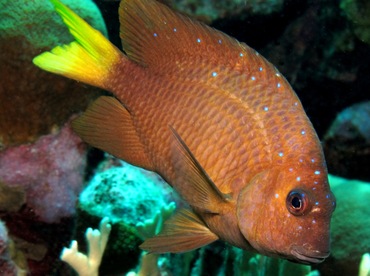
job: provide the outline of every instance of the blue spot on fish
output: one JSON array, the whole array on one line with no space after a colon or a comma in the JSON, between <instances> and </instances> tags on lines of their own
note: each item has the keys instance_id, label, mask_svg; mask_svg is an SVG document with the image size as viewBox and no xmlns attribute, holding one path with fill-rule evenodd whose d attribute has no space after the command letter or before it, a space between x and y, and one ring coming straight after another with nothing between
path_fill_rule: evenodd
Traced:
<instances>
[{"instance_id":1,"label":"blue spot on fish","mask_svg":"<svg viewBox=\"0 0 370 276\"><path fill-rule=\"evenodd\" d=\"M156 37L158 36L157 33L154 33L153 36Z\"/></svg>"},{"instance_id":2,"label":"blue spot on fish","mask_svg":"<svg viewBox=\"0 0 370 276\"><path fill-rule=\"evenodd\" d=\"M177 29L175 28L172 30L175 32L177 32Z\"/></svg>"},{"instance_id":3,"label":"blue spot on fish","mask_svg":"<svg viewBox=\"0 0 370 276\"><path fill-rule=\"evenodd\" d=\"M212 76L215 77L217 76L217 72L212 72Z\"/></svg>"},{"instance_id":4,"label":"blue spot on fish","mask_svg":"<svg viewBox=\"0 0 370 276\"><path fill-rule=\"evenodd\" d=\"M201 41L200 37L199 39L198 37L197 42L200 43Z\"/></svg>"},{"instance_id":5,"label":"blue spot on fish","mask_svg":"<svg viewBox=\"0 0 370 276\"><path fill-rule=\"evenodd\" d=\"M313 173L316 175L320 175L320 171L318 170L317 170Z\"/></svg>"}]
</instances>

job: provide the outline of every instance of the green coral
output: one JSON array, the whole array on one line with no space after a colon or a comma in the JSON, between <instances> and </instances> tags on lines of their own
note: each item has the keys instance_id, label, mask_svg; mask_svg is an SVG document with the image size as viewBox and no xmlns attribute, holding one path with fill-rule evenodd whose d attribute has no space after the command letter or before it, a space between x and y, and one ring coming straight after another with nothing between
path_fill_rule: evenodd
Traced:
<instances>
[{"instance_id":1,"label":"green coral","mask_svg":"<svg viewBox=\"0 0 370 276\"><path fill-rule=\"evenodd\" d=\"M163 224L173 213L176 207L176 203L172 202L167 205L164 205L161 209L156 212L155 216L151 219L145 220L144 222L140 222L136 224L136 228L138 233L141 238L145 240L145 239L150 238L160 233L162 229L163 225Z\"/></svg>"}]
</instances>

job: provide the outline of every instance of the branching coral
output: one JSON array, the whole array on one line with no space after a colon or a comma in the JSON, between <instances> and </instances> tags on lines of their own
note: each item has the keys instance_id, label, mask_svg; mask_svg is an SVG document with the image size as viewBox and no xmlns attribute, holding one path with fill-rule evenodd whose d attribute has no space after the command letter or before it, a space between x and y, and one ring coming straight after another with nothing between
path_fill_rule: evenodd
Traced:
<instances>
[{"instance_id":1,"label":"branching coral","mask_svg":"<svg viewBox=\"0 0 370 276\"><path fill-rule=\"evenodd\" d=\"M98 271L108 240L111 229L108 218L103 218L98 229L100 230L89 228L86 231L86 237L89 247L87 256L84 254L78 251L78 245L77 241L72 241L70 248L64 248L61 254L60 258L67 263L76 270L79 276L98 276Z\"/></svg>"},{"instance_id":2,"label":"branching coral","mask_svg":"<svg viewBox=\"0 0 370 276\"><path fill-rule=\"evenodd\" d=\"M172 202L167 205L162 207L159 211L156 212L156 214L153 219L149 219L144 221L143 223L141 222L137 223L136 228L141 238L145 240L145 239L150 238L154 236L159 233L162 230L163 224L173 213L176 207L176 203Z\"/></svg>"}]
</instances>

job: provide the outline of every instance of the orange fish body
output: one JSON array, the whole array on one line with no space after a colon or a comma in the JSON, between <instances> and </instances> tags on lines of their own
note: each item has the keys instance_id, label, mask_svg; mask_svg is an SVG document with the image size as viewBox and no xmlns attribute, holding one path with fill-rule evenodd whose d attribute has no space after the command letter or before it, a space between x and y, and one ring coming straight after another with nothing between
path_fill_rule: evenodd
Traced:
<instances>
[{"instance_id":1,"label":"orange fish body","mask_svg":"<svg viewBox=\"0 0 370 276\"><path fill-rule=\"evenodd\" d=\"M120 13L122 43L126 54L122 54L101 35L57 0L51 0L77 40L64 48L59 47L34 59L34 63L43 69L112 91L115 97L101 96L73 125L75 130L85 141L133 164L155 171L171 184L190 205L193 210L181 210L168 221L162 233L144 242L142 248L151 252L182 252L194 249L220 239L238 247L305 263L318 263L329 255L329 227L335 201L328 184L326 166L318 138L297 97L288 83L273 66L251 48L220 32L177 14L162 4L151 0L127 0L121 2Z\"/></svg>"}]
</instances>

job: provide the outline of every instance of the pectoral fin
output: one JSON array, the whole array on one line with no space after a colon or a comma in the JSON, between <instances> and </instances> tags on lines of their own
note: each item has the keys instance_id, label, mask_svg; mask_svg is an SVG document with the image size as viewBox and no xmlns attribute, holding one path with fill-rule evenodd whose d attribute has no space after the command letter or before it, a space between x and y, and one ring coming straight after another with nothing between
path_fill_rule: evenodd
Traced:
<instances>
[{"instance_id":1,"label":"pectoral fin","mask_svg":"<svg viewBox=\"0 0 370 276\"><path fill-rule=\"evenodd\" d=\"M196 159L195 157L185 143L174 129L170 127L174 137L174 143L172 149L172 157L176 174L175 179L175 183L174 185L176 189L180 194L190 205L198 208L206 212L218 214L221 206L228 201L228 196L222 193L216 186Z\"/></svg>"},{"instance_id":2,"label":"pectoral fin","mask_svg":"<svg viewBox=\"0 0 370 276\"><path fill-rule=\"evenodd\" d=\"M132 164L152 171L152 166L150 161L145 154L144 147L139 138L132 122L131 115L116 98L108 96L101 96L89 106L86 112L72 122L73 130L85 141L90 144Z\"/></svg>"},{"instance_id":3,"label":"pectoral fin","mask_svg":"<svg viewBox=\"0 0 370 276\"><path fill-rule=\"evenodd\" d=\"M164 228L160 234L152 238L147 239L140 247L140 248L149 252L150 253L181 253L193 250L211 243L219 239L217 235L212 232L196 214L189 210L183 209L176 213L175 215L165 222Z\"/></svg>"}]
</instances>

